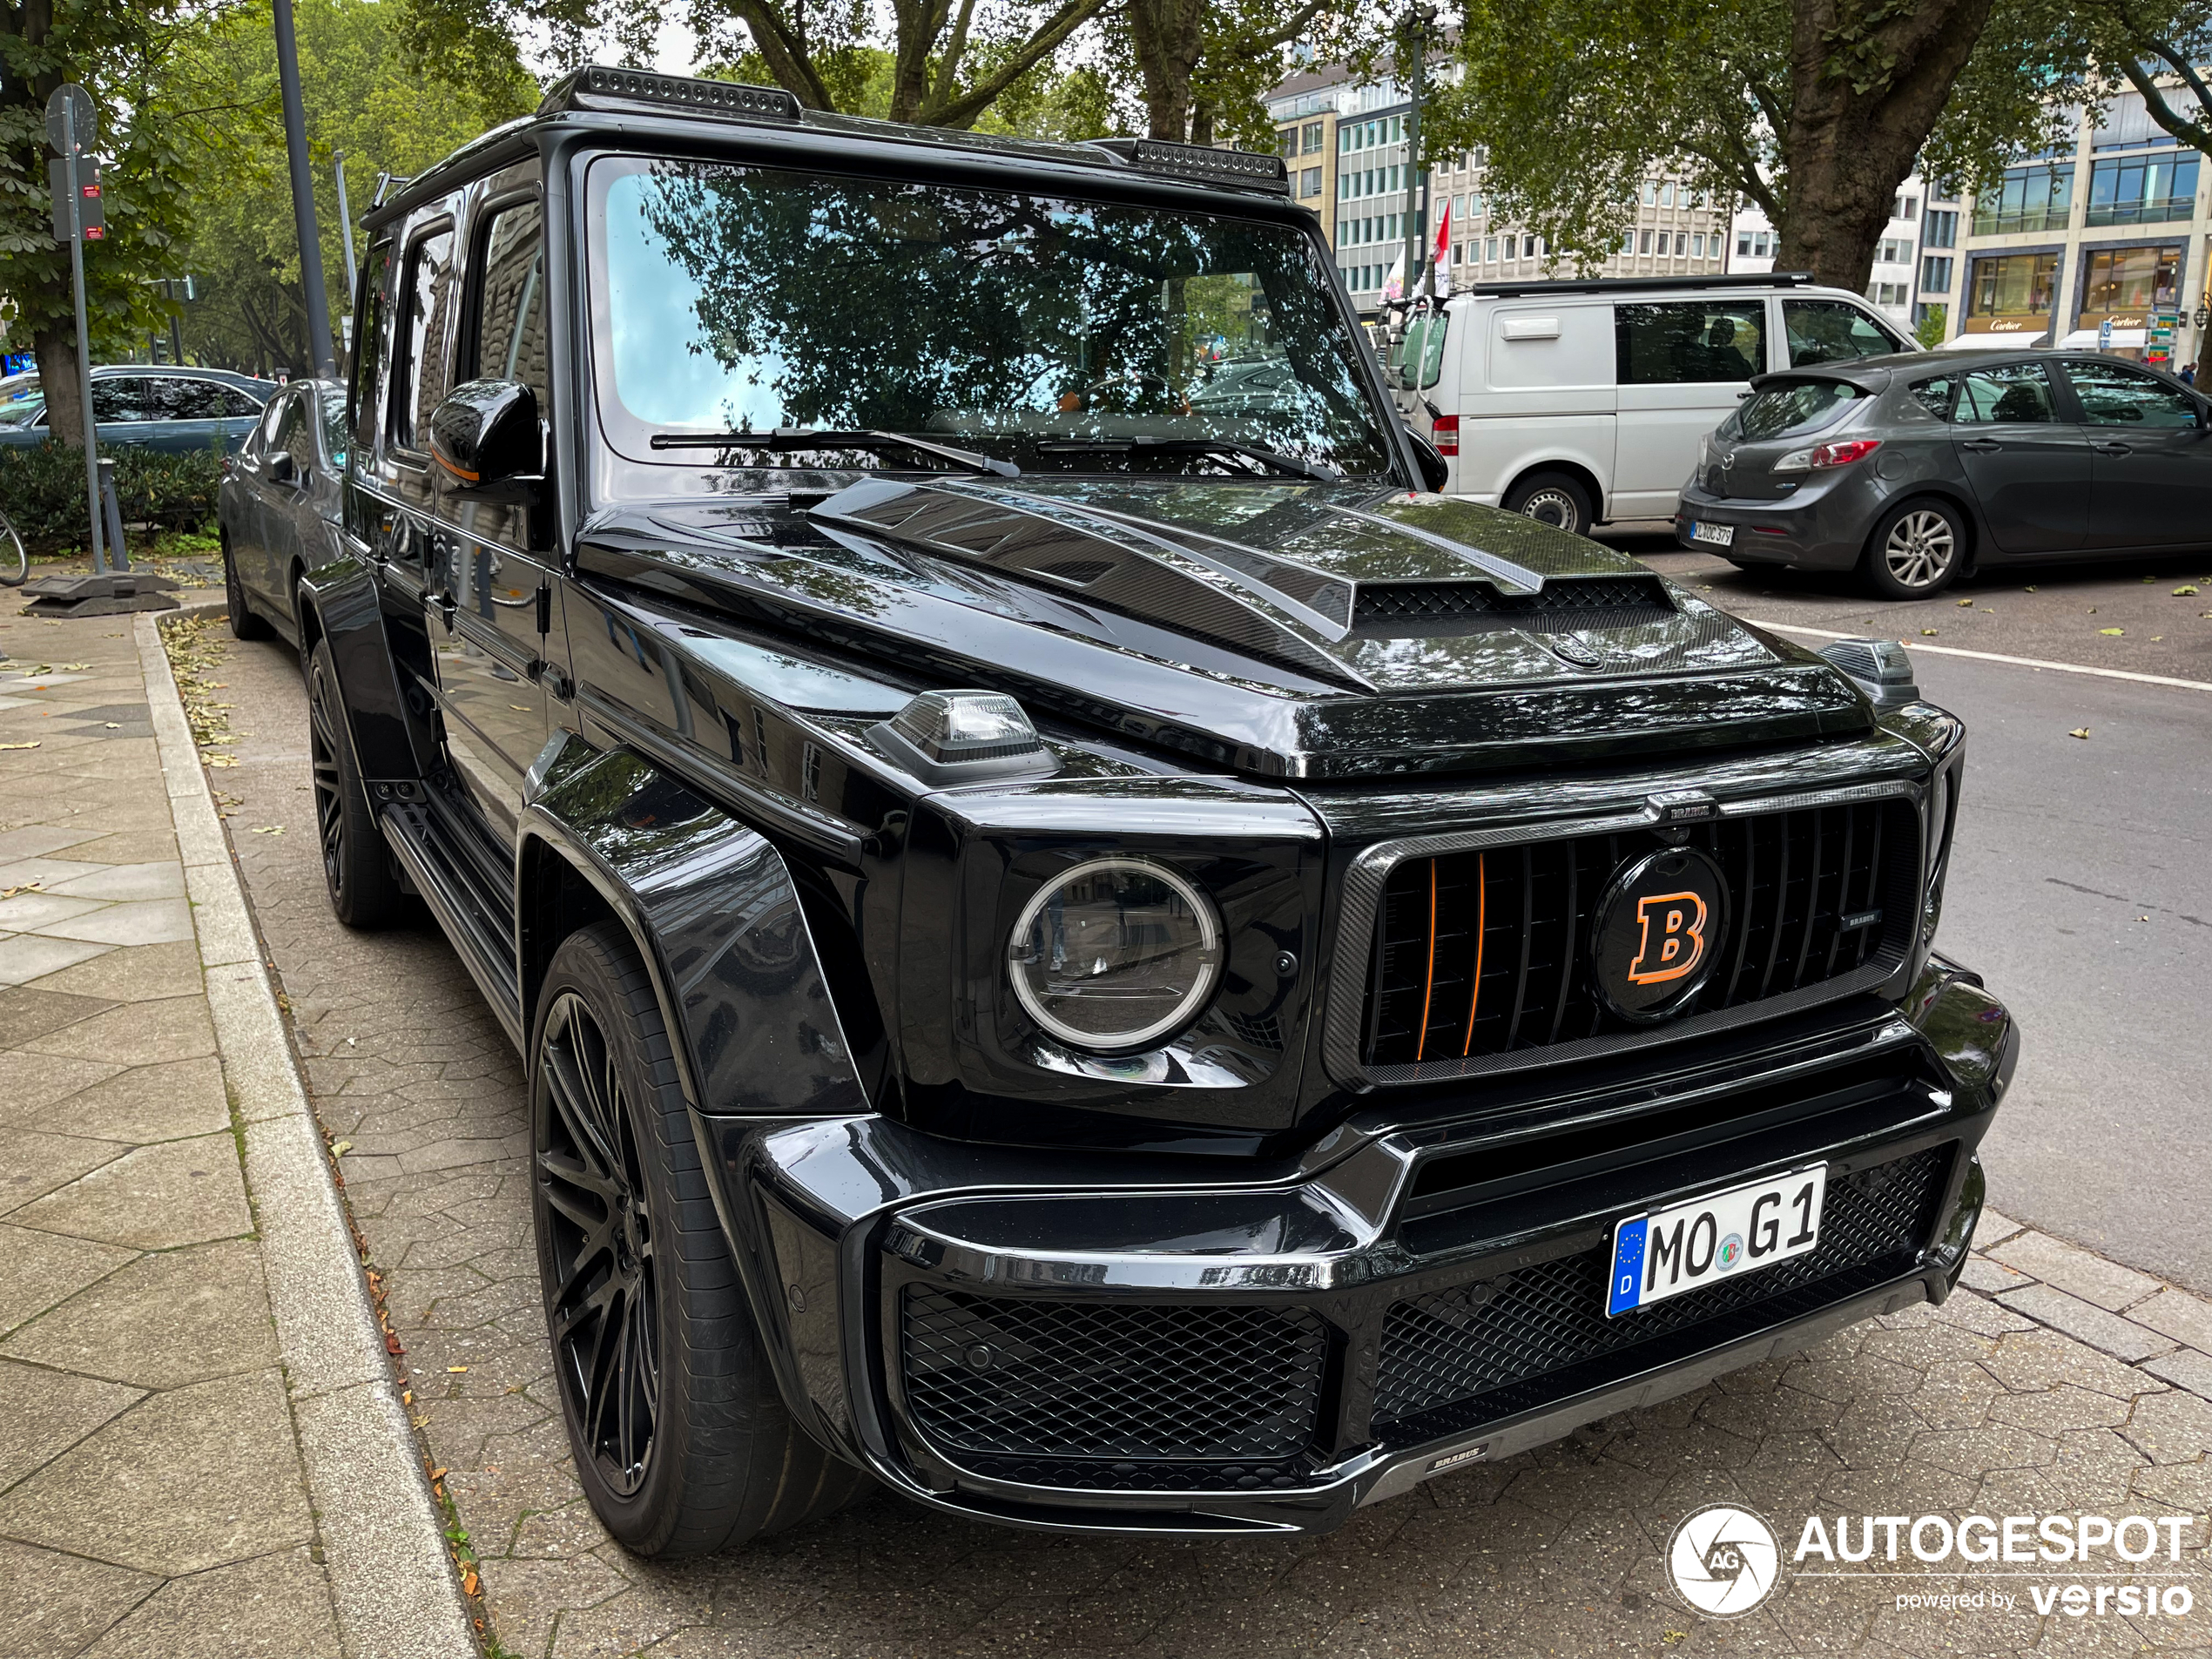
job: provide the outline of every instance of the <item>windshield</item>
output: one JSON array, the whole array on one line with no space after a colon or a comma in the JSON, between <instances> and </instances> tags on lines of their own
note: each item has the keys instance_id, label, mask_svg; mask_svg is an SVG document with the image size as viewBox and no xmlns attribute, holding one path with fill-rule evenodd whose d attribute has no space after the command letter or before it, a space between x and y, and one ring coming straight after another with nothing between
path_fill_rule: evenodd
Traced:
<instances>
[{"instance_id":1,"label":"windshield","mask_svg":"<svg viewBox=\"0 0 2212 1659\"><path fill-rule=\"evenodd\" d=\"M800 428L903 433L1044 471L1208 472L1286 476L1230 444L1351 474L1386 473L1391 450L1354 368L1356 344L1311 238L1290 227L1109 204L698 164L603 161L593 169L590 217L598 395L603 421L619 451L634 458L765 467L830 464L909 470L941 463L903 448L797 450L738 444L658 453L685 435Z\"/></svg>"},{"instance_id":2,"label":"windshield","mask_svg":"<svg viewBox=\"0 0 2212 1659\"><path fill-rule=\"evenodd\" d=\"M44 399L38 375L35 373L23 373L0 378L0 428L23 428L33 423L43 412Z\"/></svg>"}]
</instances>

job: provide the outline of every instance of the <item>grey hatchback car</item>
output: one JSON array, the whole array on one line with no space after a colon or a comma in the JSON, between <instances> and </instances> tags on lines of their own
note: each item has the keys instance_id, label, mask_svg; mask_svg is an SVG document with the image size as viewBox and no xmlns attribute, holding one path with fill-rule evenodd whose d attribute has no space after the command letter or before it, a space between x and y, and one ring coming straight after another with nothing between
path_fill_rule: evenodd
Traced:
<instances>
[{"instance_id":1,"label":"grey hatchback car","mask_svg":"<svg viewBox=\"0 0 2212 1659\"><path fill-rule=\"evenodd\" d=\"M1756 379L1743 404L1704 442L1674 523L1680 544L1716 553L1739 565L1859 571L1876 593L1899 600L1936 594L1961 572L1995 565L2175 551L2212 544L2212 401L2167 375L2093 353L2006 353L1954 349L1785 371Z\"/></svg>"}]
</instances>

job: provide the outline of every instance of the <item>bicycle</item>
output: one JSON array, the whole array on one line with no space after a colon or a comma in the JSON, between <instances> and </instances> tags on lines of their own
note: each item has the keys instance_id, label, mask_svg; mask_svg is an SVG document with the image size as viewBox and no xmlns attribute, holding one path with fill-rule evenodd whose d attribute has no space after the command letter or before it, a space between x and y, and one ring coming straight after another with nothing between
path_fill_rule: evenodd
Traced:
<instances>
[{"instance_id":1,"label":"bicycle","mask_svg":"<svg viewBox=\"0 0 2212 1659\"><path fill-rule=\"evenodd\" d=\"M0 586L20 587L26 582L28 575L27 550L19 535L3 510L0 510Z\"/></svg>"}]
</instances>

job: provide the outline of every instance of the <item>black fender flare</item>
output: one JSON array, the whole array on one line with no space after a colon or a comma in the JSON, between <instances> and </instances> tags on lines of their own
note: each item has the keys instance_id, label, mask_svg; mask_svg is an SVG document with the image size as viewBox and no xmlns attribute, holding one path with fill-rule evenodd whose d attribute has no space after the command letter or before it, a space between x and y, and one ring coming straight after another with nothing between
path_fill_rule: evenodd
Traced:
<instances>
[{"instance_id":1,"label":"black fender flare","mask_svg":"<svg viewBox=\"0 0 2212 1659\"><path fill-rule=\"evenodd\" d=\"M340 690L347 738L351 744L359 776L372 779L419 779L423 773L383 625L381 604L372 573L364 561L347 552L302 574L297 596L298 648L303 662L319 639L329 643Z\"/></svg>"}]
</instances>

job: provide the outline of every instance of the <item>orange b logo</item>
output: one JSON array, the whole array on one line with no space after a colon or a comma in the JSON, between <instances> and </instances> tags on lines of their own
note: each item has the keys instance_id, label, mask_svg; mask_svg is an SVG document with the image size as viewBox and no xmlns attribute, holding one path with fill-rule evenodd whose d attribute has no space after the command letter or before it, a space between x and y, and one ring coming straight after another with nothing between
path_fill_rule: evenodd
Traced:
<instances>
[{"instance_id":1,"label":"orange b logo","mask_svg":"<svg viewBox=\"0 0 2212 1659\"><path fill-rule=\"evenodd\" d=\"M1681 978L1693 972L1703 957L1708 908L1706 900L1696 892L1684 891L1639 898L1635 910L1641 935L1639 951L1625 974L1629 982L1637 985L1656 984Z\"/></svg>"}]
</instances>

